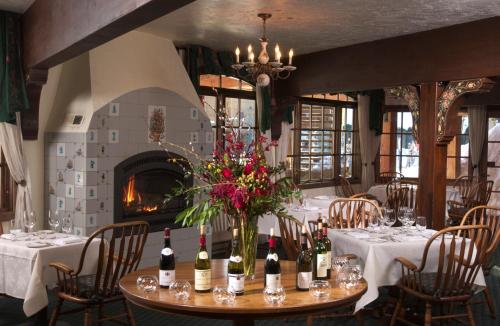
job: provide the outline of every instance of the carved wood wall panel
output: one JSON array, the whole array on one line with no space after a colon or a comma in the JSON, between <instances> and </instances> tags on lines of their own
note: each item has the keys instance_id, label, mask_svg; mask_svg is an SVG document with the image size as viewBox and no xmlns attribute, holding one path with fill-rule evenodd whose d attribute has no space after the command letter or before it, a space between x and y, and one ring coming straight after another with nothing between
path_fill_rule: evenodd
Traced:
<instances>
[{"instance_id":1,"label":"carved wood wall panel","mask_svg":"<svg viewBox=\"0 0 500 326\"><path fill-rule=\"evenodd\" d=\"M447 145L452 140L455 135L456 134L450 131L449 124L454 117L453 116L457 112L450 112L457 99L463 95L468 93L481 92L488 92L493 86L494 82L487 78L479 78L477 79L461 80L449 82L439 97L437 102L436 123L436 144L441 145Z\"/></svg>"},{"instance_id":2,"label":"carved wood wall panel","mask_svg":"<svg viewBox=\"0 0 500 326\"><path fill-rule=\"evenodd\" d=\"M412 127L414 137L417 143L419 142L419 124L420 120L419 115L419 104L420 100L418 90L416 86L407 85L409 86L401 86L389 88L389 93L394 96L401 99L405 100L408 104L412 116L413 122L413 129Z\"/></svg>"}]
</instances>

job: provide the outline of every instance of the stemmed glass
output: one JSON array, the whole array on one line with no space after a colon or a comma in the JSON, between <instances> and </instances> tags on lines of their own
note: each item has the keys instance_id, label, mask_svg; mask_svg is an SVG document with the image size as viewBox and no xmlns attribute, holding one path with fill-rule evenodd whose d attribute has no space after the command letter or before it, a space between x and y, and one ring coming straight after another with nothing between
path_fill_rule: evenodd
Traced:
<instances>
[{"instance_id":1,"label":"stemmed glass","mask_svg":"<svg viewBox=\"0 0 500 326\"><path fill-rule=\"evenodd\" d=\"M416 226L417 230L421 232L425 230L426 228L426 217L422 216L418 216L416 219Z\"/></svg>"},{"instance_id":2,"label":"stemmed glass","mask_svg":"<svg viewBox=\"0 0 500 326\"><path fill-rule=\"evenodd\" d=\"M63 233L68 234L72 233L73 227L73 221L70 214L69 216L69 213L67 217L63 217L62 222L62 229Z\"/></svg>"},{"instance_id":3,"label":"stemmed glass","mask_svg":"<svg viewBox=\"0 0 500 326\"><path fill-rule=\"evenodd\" d=\"M26 211L24 212L23 213L23 222L24 226L28 231L29 233L33 232L34 228L36 224L36 217L34 213L34 212L27 213Z\"/></svg>"},{"instance_id":4,"label":"stemmed glass","mask_svg":"<svg viewBox=\"0 0 500 326\"><path fill-rule=\"evenodd\" d=\"M403 218L401 221L403 225L405 230L408 230L415 222L415 214L413 209L406 207L404 212L403 213Z\"/></svg>"},{"instance_id":5,"label":"stemmed glass","mask_svg":"<svg viewBox=\"0 0 500 326\"><path fill-rule=\"evenodd\" d=\"M373 213L375 214L370 214L368 217L368 222L369 230L373 232L376 232L376 229L379 225L379 214L377 213Z\"/></svg>"},{"instance_id":6,"label":"stemmed glass","mask_svg":"<svg viewBox=\"0 0 500 326\"><path fill-rule=\"evenodd\" d=\"M49 210L48 213L48 221L49 225L53 231L57 232L59 227L61 223L58 210L55 210L55 213L53 214L52 215L51 210Z\"/></svg>"}]
</instances>

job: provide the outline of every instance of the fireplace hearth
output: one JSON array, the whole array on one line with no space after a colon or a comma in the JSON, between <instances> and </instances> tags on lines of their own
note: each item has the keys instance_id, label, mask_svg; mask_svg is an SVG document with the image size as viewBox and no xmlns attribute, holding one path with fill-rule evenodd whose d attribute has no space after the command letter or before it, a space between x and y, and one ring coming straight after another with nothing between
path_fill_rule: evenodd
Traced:
<instances>
[{"instance_id":1,"label":"fireplace hearth","mask_svg":"<svg viewBox=\"0 0 500 326\"><path fill-rule=\"evenodd\" d=\"M184 197L175 198L167 203L164 203L165 195L172 192L174 187L178 187L180 183L190 187L193 183L192 176L185 178L182 166L177 163L168 162L174 159L178 162L182 162L185 158L174 153L162 151L148 151L130 157L118 164L114 170L114 222L116 223L134 220L142 220L147 221L151 224L150 232L161 231L164 227L177 228L182 227L175 223L175 216L189 205Z\"/></svg>"}]
</instances>

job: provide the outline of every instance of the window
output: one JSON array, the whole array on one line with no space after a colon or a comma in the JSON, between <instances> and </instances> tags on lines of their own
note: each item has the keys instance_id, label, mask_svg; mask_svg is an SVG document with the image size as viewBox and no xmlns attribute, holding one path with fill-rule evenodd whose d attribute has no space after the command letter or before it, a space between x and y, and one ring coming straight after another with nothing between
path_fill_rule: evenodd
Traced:
<instances>
[{"instance_id":1,"label":"window","mask_svg":"<svg viewBox=\"0 0 500 326\"><path fill-rule=\"evenodd\" d=\"M293 167L291 174L296 184L321 186L332 182L335 177L340 174L346 177L353 178L360 177L359 155L356 102L346 101L348 97L342 94L344 101L332 100L326 97L340 98L338 95L329 95L306 97L300 99L295 115L293 131L293 147L288 157L288 166Z\"/></svg>"},{"instance_id":2,"label":"window","mask_svg":"<svg viewBox=\"0 0 500 326\"><path fill-rule=\"evenodd\" d=\"M494 180L493 190L488 205L493 206L500 206L500 136L500 114L497 110L497 112L492 112L488 119L488 123L487 166L487 170L488 180Z\"/></svg>"},{"instance_id":3,"label":"window","mask_svg":"<svg viewBox=\"0 0 500 326\"><path fill-rule=\"evenodd\" d=\"M412 178L418 177L419 163L419 149L417 144L413 135L413 120L410 112L386 112L384 116L382 133L381 137L379 171L384 172L394 171L402 173L405 177Z\"/></svg>"},{"instance_id":4,"label":"window","mask_svg":"<svg viewBox=\"0 0 500 326\"><path fill-rule=\"evenodd\" d=\"M469 129L469 123L467 114L462 111L459 115L459 132L448 145L447 152L447 179L455 179L462 175L469 175L473 172L469 168L470 161L469 158L469 137L468 133Z\"/></svg>"},{"instance_id":5,"label":"window","mask_svg":"<svg viewBox=\"0 0 500 326\"><path fill-rule=\"evenodd\" d=\"M11 175L4 156L0 151L0 210L0 222L9 220L14 218L15 199L16 193L16 184Z\"/></svg>"},{"instance_id":6,"label":"window","mask_svg":"<svg viewBox=\"0 0 500 326\"><path fill-rule=\"evenodd\" d=\"M257 122L257 115L254 86L239 79L222 75L202 75L200 78L200 97L203 98L205 111L210 119L213 130L213 135L214 141L223 140L225 127L232 127L237 129L242 141L246 144L251 143L255 138L258 131ZM224 109L228 119L224 121L217 119L217 114Z\"/></svg>"}]
</instances>

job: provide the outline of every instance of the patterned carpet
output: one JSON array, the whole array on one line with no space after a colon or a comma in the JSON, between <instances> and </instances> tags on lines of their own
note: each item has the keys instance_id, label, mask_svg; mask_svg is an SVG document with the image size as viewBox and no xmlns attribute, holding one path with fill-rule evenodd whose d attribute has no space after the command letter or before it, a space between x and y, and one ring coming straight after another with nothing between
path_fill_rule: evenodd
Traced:
<instances>
[{"instance_id":1,"label":"patterned carpet","mask_svg":"<svg viewBox=\"0 0 500 326\"><path fill-rule=\"evenodd\" d=\"M210 320L199 318L169 315L151 311L138 307L134 307L134 315L137 325L152 325L156 326L169 325L181 325L204 326L208 325L221 326L231 325L231 322L222 320ZM485 305L478 305L474 306L474 315L477 325L498 325L498 320L500 320L500 288L500 251L497 249L495 262L497 263L486 280L491 293L494 298L497 314L497 320L494 320L489 317L487 309ZM22 311L22 301L10 298L0 297L0 326L20 325L25 326L38 325L34 318L26 319ZM305 325L305 319L288 319L287 321L281 320L265 320L259 321L255 324L259 326L284 325ZM354 318L344 319L337 319L329 318L327 319L316 319L314 325L356 325ZM63 316L57 326L79 325L83 325L83 313ZM373 318L367 318L365 325L379 325L381 321ZM115 304L108 307L110 312L117 311L122 308L122 304ZM54 306L55 300L52 294L50 294L49 314ZM66 304L66 309L70 306Z\"/></svg>"}]
</instances>

